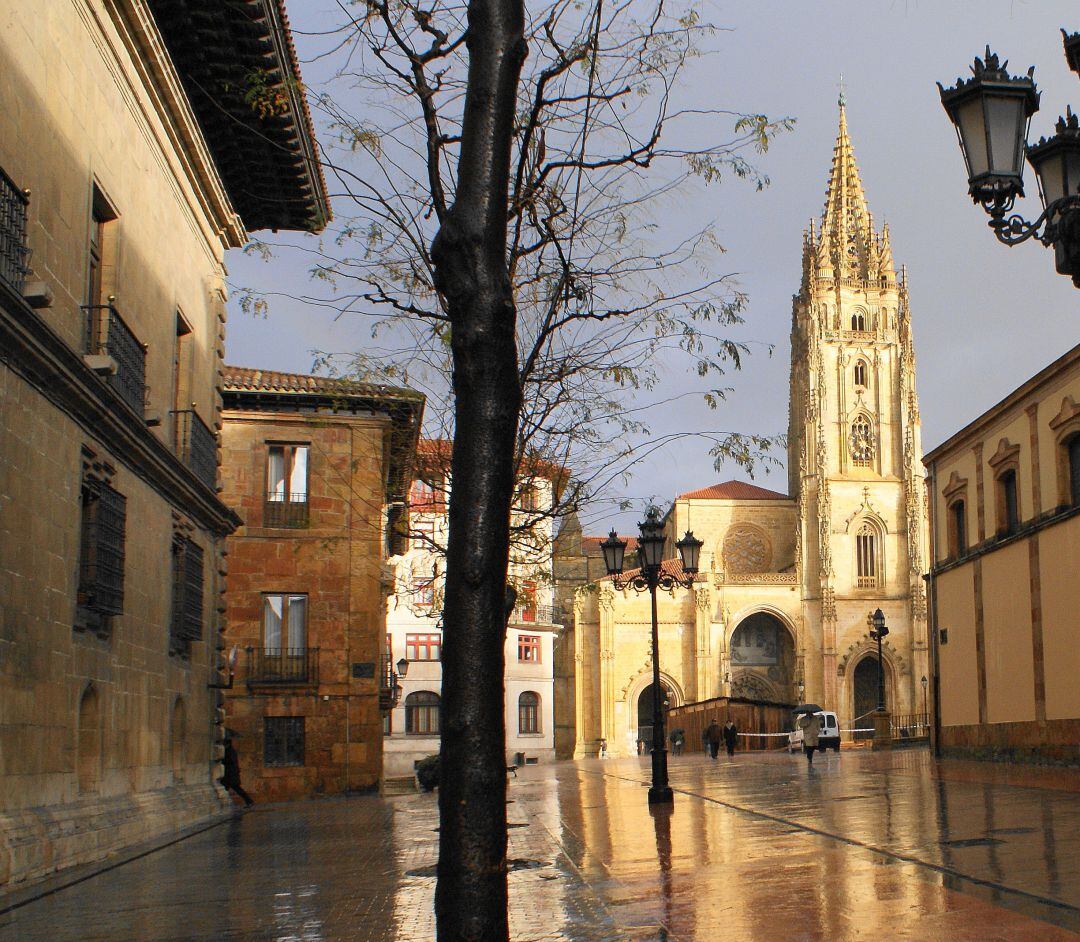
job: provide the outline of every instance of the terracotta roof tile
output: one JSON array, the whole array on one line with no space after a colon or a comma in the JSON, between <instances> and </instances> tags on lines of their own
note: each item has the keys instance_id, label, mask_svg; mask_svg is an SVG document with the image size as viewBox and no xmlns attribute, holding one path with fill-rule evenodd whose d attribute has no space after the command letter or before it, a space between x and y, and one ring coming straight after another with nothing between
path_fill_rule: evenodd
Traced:
<instances>
[{"instance_id":1,"label":"terracotta roof tile","mask_svg":"<svg viewBox=\"0 0 1080 942\"><path fill-rule=\"evenodd\" d=\"M602 553L600 544L608 538L606 534L602 536L583 536L581 542L582 552L586 555L593 555ZM620 535L620 538L626 540L627 544L626 549L626 553L636 552L637 548L638 538L634 536Z\"/></svg>"},{"instance_id":2,"label":"terracotta roof tile","mask_svg":"<svg viewBox=\"0 0 1080 942\"><path fill-rule=\"evenodd\" d=\"M681 560L677 558L666 559L661 562L661 573L664 575L674 576L680 578L684 578L685 574L682 568ZM640 574L640 568L630 570L626 570L621 577L624 581ZM707 580L705 574L698 572L694 577L694 582L703 582ZM614 577L604 576L601 581L611 581Z\"/></svg>"},{"instance_id":3,"label":"terracotta roof tile","mask_svg":"<svg viewBox=\"0 0 1080 942\"><path fill-rule=\"evenodd\" d=\"M687 493L680 494L677 499L716 499L739 500L791 500L788 495L760 487L743 481L731 480Z\"/></svg>"},{"instance_id":4,"label":"terracotta roof tile","mask_svg":"<svg viewBox=\"0 0 1080 942\"><path fill-rule=\"evenodd\" d=\"M225 391L244 391L282 393L337 395L346 396L353 395L395 399L423 400L423 395L415 390L314 375L290 373L227 365L222 368L222 378Z\"/></svg>"}]
</instances>

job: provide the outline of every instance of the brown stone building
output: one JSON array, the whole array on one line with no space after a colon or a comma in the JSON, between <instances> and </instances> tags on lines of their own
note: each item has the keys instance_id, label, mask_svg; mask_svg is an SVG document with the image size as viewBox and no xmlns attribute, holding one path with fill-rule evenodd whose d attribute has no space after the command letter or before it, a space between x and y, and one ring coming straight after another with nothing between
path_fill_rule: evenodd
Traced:
<instances>
[{"instance_id":1,"label":"brown stone building","mask_svg":"<svg viewBox=\"0 0 1080 942\"><path fill-rule=\"evenodd\" d=\"M225 322L225 253L258 228L319 229L328 212L306 111L296 92L298 74L279 1L80 0L72 2L11 1L4 4L0 38L0 886L97 859L137 842L165 839L226 809L216 785L221 718L218 695L207 685L220 677L219 624L223 539L239 521L217 496L218 377ZM246 97L243 76L257 74L274 107L257 111Z\"/></svg>"},{"instance_id":2,"label":"brown stone building","mask_svg":"<svg viewBox=\"0 0 1080 942\"><path fill-rule=\"evenodd\" d=\"M932 533L931 609L936 671L938 743L945 754L1080 764L1080 579L1080 348L1076 346L927 455Z\"/></svg>"},{"instance_id":3,"label":"brown stone building","mask_svg":"<svg viewBox=\"0 0 1080 942\"><path fill-rule=\"evenodd\" d=\"M227 724L235 734L245 788L258 800L278 800L376 787L382 775L383 711L390 706L385 687L386 597L392 582L383 565L391 550L395 523L403 513L423 410L423 396L411 390L226 366L222 442L223 499L244 521L228 542L229 580L226 596L227 644L239 646L239 668L227 701Z\"/></svg>"}]
</instances>

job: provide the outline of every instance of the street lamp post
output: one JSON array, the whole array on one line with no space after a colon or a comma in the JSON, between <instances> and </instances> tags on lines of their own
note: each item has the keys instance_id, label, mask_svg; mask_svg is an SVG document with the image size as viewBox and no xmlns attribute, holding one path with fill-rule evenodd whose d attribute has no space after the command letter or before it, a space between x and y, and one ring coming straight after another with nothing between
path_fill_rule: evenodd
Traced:
<instances>
[{"instance_id":1,"label":"street lamp post","mask_svg":"<svg viewBox=\"0 0 1080 942\"><path fill-rule=\"evenodd\" d=\"M667 754L662 691L660 679L657 602L657 589L673 590L676 586L690 588L698 571L700 550L703 544L690 530L677 543L683 575L663 571L663 564L666 539L658 508L654 506L647 510L645 518L639 525L638 551L640 567L637 573L622 578L623 563L627 544L613 530L601 545L607 571L617 589L631 588L638 592L649 591L651 598L651 634L653 681L653 718L652 781L648 796L649 805L673 803L673 793L668 782Z\"/></svg>"},{"instance_id":2,"label":"street lamp post","mask_svg":"<svg viewBox=\"0 0 1080 942\"><path fill-rule=\"evenodd\" d=\"M1034 66L1021 76L1009 75L1006 64L986 47L985 59L975 58L970 79L958 78L955 86L947 89L938 83L942 103L956 130L968 173L969 194L990 216L989 224L999 241L1011 247L1035 236L1045 245L1054 247L1057 272L1071 276L1075 286L1080 287L1080 127L1071 109L1057 123L1054 135L1028 146L1027 139L1031 116L1038 110L1040 97L1033 78ZM1037 176L1044 211L1033 223L1012 212L1016 198L1025 195L1022 176L1025 153ZM1062 30L1065 54L1071 68L1080 75L1080 33L1069 34Z\"/></svg>"},{"instance_id":3,"label":"street lamp post","mask_svg":"<svg viewBox=\"0 0 1080 942\"><path fill-rule=\"evenodd\" d=\"M928 724L929 720L927 692L928 688L928 678L924 675L921 679L921 683L923 692L924 716L924 723Z\"/></svg>"},{"instance_id":4,"label":"street lamp post","mask_svg":"<svg viewBox=\"0 0 1080 942\"><path fill-rule=\"evenodd\" d=\"M886 709L884 671L882 644L883 640L889 633L882 610L878 607L871 616L872 630L868 633L877 643L878 677L878 704L874 714L874 749L890 748L891 744L891 733L889 721L889 715Z\"/></svg>"}]
</instances>

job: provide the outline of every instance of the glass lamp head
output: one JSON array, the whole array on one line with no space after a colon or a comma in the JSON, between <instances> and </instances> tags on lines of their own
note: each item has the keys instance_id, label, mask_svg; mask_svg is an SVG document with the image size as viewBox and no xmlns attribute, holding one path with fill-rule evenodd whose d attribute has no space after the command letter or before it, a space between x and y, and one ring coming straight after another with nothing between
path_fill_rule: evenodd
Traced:
<instances>
[{"instance_id":1,"label":"glass lamp head","mask_svg":"<svg viewBox=\"0 0 1080 942\"><path fill-rule=\"evenodd\" d=\"M612 528L607 539L600 544L604 559L607 575L617 575L622 573L627 542L619 538L618 534Z\"/></svg>"}]
</instances>

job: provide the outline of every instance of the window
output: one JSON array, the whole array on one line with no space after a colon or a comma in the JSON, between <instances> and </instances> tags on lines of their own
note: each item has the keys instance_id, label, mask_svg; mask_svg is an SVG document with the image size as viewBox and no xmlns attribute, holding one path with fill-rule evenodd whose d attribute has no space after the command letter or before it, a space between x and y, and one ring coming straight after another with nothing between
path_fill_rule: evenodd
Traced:
<instances>
[{"instance_id":1,"label":"window","mask_svg":"<svg viewBox=\"0 0 1080 942\"><path fill-rule=\"evenodd\" d=\"M518 715L519 735L539 734L540 730L539 719L539 707L540 699L537 693L530 691L526 691L520 694L518 701Z\"/></svg>"},{"instance_id":2,"label":"window","mask_svg":"<svg viewBox=\"0 0 1080 942\"><path fill-rule=\"evenodd\" d=\"M854 371L854 382L856 386L865 388L867 385L867 367L865 362L860 360L855 364Z\"/></svg>"},{"instance_id":3,"label":"window","mask_svg":"<svg viewBox=\"0 0 1080 942\"><path fill-rule=\"evenodd\" d=\"M406 638L406 660L411 661L441 661L441 633L407 633Z\"/></svg>"},{"instance_id":4,"label":"window","mask_svg":"<svg viewBox=\"0 0 1080 942\"><path fill-rule=\"evenodd\" d=\"M518 601L518 607L520 620L524 622L534 623L537 619L537 604L536 600L537 586L536 582L531 580L523 583L521 589Z\"/></svg>"},{"instance_id":5,"label":"window","mask_svg":"<svg viewBox=\"0 0 1080 942\"><path fill-rule=\"evenodd\" d=\"M1067 451L1069 478L1069 490L1072 506L1080 506L1080 434L1076 434L1066 444Z\"/></svg>"},{"instance_id":6,"label":"window","mask_svg":"<svg viewBox=\"0 0 1080 942\"><path fill-rule=\"evenodd\" d=\"M410 521L410 544L413 549L432 549L435 544L435 520L430 516L417 516Z\"/></svg>"},{"instance_id":7,"label":"window","mask_svg":"<svg viewBox=\"0 0 1080 942\"><path fill-rule=\"evenodd\" d=\"M308 521L308 487L309 445L270 444L268 448L267 481L267 494L264 506L264 525L268 527L305 527Z\"/></svg>"},{"instance_id":8,"label":"window","mask_svg":"<svg viewBox=\"0 0 1080 942\"><path fill-rule=\"evenodd\" d=\"M405 702L406 735L439 735L439 707L440 699L437 693L429 691L418 691L407 695Z\"/></svg>"},{"instance_id":9,"label":"window","mask_svg":"<svg viewBox=\"0 0 1080 942\"><path fill-rule=\"evenodd\" d=\"M87 629L103 636L110 630L109 617L123 613L125 553L126 498L104 482L85 479L81 490L81 510L80 563L78 585L76 627Z\"/></svg>"},{"instance_id":10,"label":"window","mask_svg":"<svg viewBox=\"0 0 1080 942\"><path fill-rule=\"evenodd\" d=\"M963 555L967 551L966 530L966 505L964 500L956 500L948 507L949 521L948 543L950 556L955 558Z\"/></svg>"},{"instance_id":11,"label":"window","mask_svg":"<svg viewBox=\"0 0 1080 942\"><path fill-rule=\"evenodd\" d=\"M870 467L873 461L875 450L873 427L869 419L865 416L859 416L852 422L850 437L851 456L855 467Z\"/></svg>"},{"instance_id":12,"label":"window","mask_svg":"<svg viewBox=\"0 0 1080 942\"><path fill-rule=\"evenodd\" d=\"M110 295L114 293L115 285L110 275L113 263L115 235L113 224L118 216L96 184L92 192L90 229L87 250L86 312L86 353L97 354L104 342L104 335L107 322L105 309L110 304Z\"/></svg>"},{"instance_id":13,"label":"window","mask_svg":"<svg viewBox=\"0 0 1080 942\"><path fill-rule=\"evenodd\" d=\"M283 651L303 653L306 646L306 622L307 596L302 594L266 594L264 598L263 633L263 643L265 654L276 654Z\"/></svg>"},{"instance_id":14,"label":"window","mask_svg":"<svg viewBox=\"0 0 1080 942\"><path fill-rule=\"evenodd\" d=\"M434 604L434 595L435 585L434 578L420 579L412 580L409 591L411 604L416 607L421 608L431 608Z\"/></svg>"},{"instance_id":15,"label":"window","mask_svg":"<svg viewBox=\"0 0 1080 942\"><path fill-rule=\"evenodd\" d=\"M304 717L264 717L264 765L268 767L304 766L305 738L305 726Z\"/></svg>"},{"instance_id":16,"label":"window","mask_svg":"<svg viewBox=\"0 0 1080 942\"><path fill-rule=\"evenodd\" d=\"M851 320L851 329L854 331L866 331L865 313L858 312L853 314Z\"/></svg>"},{"instance_id":17,"label":"window","mask_svg":"<svg viewBox=\"0 0 1080 942\"><path fill-rule=\"evenodd\" d=\"M856 562L857 576L856 587L861 588L871 588L876 586L878 582L878 560L877 535L875 530L869 522L864 522L856 536Z\"/></svg>"},{"instance_id":18,"label":"window","mask_svg":"<svg viewBox=\"0 0 1080 942\"><path fill-rule=\"evenodd\" d=\"M1002 519L1000 529L1003 535L1009 535L1016 532L1019 526L1019 509L1016 471L1011 469L1002 473L998 479L998 483L1000 494L999 506L1002 513Z\"/></svg>"},{"instance_id":19,"label":"window","mask_svg":"<svg viewBox=\"0 0 1080 942\"><path fill-rule=\"evenodd\" d=\"M518 635L518 661L524 663L539 663L541 659L541 639L539 635Z\"/></svg>"},{"instance_id":20,"label":"window","mask_svg":"<svg viewBox=\"0 0 1080 942\"><path fill-rule=\"evenodd\" d=\"M188 538L175 538L172 547L173 578L172 613L170 628L169 653L183 657L190 657L192 641L202 639L204 570L202 549Z\"/></svg>"},{"instance_id":21,"label":"window","mask_svg":"<svg viewBox=\"0 0 1080 942\"><path fill-rule=\"evenodd\" d=\"M443 497L441 485L433 480L415 479L411 484L408 503L411 509L415 511L441 512L443 508Z\"/></svg>"}]
</instances>

